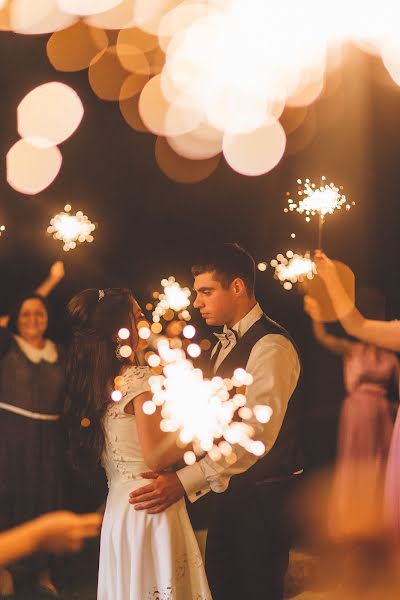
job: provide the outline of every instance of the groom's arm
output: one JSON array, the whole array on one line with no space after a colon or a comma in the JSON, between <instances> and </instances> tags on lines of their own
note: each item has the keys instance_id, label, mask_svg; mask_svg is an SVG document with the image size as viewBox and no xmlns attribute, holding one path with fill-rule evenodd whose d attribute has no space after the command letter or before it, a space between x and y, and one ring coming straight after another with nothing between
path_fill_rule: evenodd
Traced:
<instances>
[{"instance_id":1,"label":"groom's arm","mask_svg":"<svg viewBox=\"0 0 400 600\"><path fill-rule=\"evenodd\" d=\"M257 342L252 351L247 366L247 371L253 375L253 382L246 392L247 406L253 408L257 405L266 405L272 408L273 413L269 423L261 424L254 418L248 422L256 432L255 439L260 440L264 443L267 453L272 447L276 440L284 418L289 400L296 386L300 370L299 360L292 344L281 335L270 334ZM209 491L222 492L228 487L230 477L245 472L259 459L238 445L234 449L237 459L233 466L224 459L216 462L206 456L197 463L183 468L176 473L160 474L150 485L135 491L130 496L130 502L140 509L152 509L148 512L160 512L157 507L165 506L168 495L176 500L186 494L193 503Z\"/></svg>"}]
</instances>

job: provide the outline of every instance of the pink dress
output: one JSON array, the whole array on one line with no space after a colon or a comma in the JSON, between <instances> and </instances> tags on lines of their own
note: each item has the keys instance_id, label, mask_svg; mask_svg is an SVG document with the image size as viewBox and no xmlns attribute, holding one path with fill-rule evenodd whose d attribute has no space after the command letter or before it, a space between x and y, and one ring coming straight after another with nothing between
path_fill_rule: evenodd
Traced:
<instances>
[{"instance_id":1,"label":"pink dress","mask_svg":"<svg viewBox=\"0 0 400 600\"><path fill-rule=\"evenodd\" d=\"M370 536L382 527L382 510L385 475L393 428L393 424L387 394L387 389L391 381L398 381L398 360L394 353L361 343L355 343L351 352L344 364L344 376L347 393L342 409L339 428L337 462L334 475L330 503L328 528L331 536L337 538L351 538L364 537L367 531Z\"/></svg>"}]
</instances>

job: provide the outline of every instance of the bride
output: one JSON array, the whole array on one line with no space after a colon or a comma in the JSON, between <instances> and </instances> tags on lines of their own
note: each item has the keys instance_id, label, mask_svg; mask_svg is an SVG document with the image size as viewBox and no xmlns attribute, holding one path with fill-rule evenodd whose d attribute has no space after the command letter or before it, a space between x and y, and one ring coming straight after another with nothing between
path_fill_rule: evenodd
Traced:
<instances>
[{"instance_id":1,"label":"bride","mask_svg":"<svg viewBox=\"0 0 400 600\"><path fill-rule=\"evenodd\" d=\"M148 388L149 368L135 365L132 359L122 358L119 353L117 332L122 328L130 330L130 338L126 341L135 351L138 343L137 323L143 316L139 306L128 289L112 288L104 290L87 289L76 295L69 303L68 308L73 330L67 361L67 395L66 420L68 424L71 454L75 467L88 479L100 460L105 468L109 488L101 535L98 587L98 600L210 600L211 597L200 552L182 498L163 513L151 515L143 511L137 511L127 501L132 488L139 488L147 482L139 475L150 470L165 470L181 459L184 451L176 446L171 434L163 433L160 428L160 408L153 415L144 415L143 404L151 398ZM111 398L116 376L122 377L122 399L115 403Z\"/></svg>"}]
</instances>

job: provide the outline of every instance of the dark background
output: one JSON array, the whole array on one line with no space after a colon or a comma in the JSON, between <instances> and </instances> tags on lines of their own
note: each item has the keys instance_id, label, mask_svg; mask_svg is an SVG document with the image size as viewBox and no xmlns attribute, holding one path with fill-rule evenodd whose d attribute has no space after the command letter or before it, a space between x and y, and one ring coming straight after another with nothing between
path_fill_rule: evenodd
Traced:
<instances>
[{"instance_id":1,"label":"dark background","mask_svg":"<svg viewBox=\"0 0 400 600\"><path fill-rule=\"evenodd\" d=\"M253 253L256 261L273 259L279 251L313 249L317 240L317 223L306 224L302 216L283 213L287 192L295 193L297 177L319 180L322 173L341 186L356 206L347 214L336 214L327 221L323 245L329 255L347 263L357 275L357 287L378 289L387 299L388 319L397 317L400 297L397 268L399 252L397 208L398 204L400 125L400 89L392 82L378 58L370 57L355 48L347 49L344 65L337 75L337 87L311 106L306 124L289 139L288 152L273 172L254 178L238 175L222 160L216 172L202 183L187 185L172 182L159 170L154 158L155 136L132 131L122 118L117 103L101 101L90 89L86 71L72 74L57 73L47 60L45 48L47 36L26 36L0 32L0 149L1 159L0 196L0 220L8 229L0 239L0 313L6 313L20 293L34 288L45 276L52 261L64 259L67 276L51 297L57 317L52 333L62 342L65 332L62 310L67 300L76 292L87 287L125 286L132 288L142 303L149 302L152 291L160 289L160 280L173 274L181 284L191 285L190 261L197 248L218 241L238 241ZM51 80L63 81L77 90L86 110L80 127L61 147L64 161L59 175L49 188L36 196L25 196L14 191L6 182L5 157L10 147L17 141L16 106L33 87ZM330 461L334 455L337 416L342 399L341 361L317 346L312 338L309 323L302 310L302 296L295 291L287 292L274 280L271 268L264 273L258 272L257 295L266 313L289 328L303 353L303 432L309 464L316 466ZM46 232L50 218L68 202L98 224L93 244L84 244L68 254ZM316 126L308 144L295 154L293 148L306 139L311 125ZM292 231L296 232L296 241L289 238ZM340 332L338 325L331 330Z\"/></svg>"}]
</instances>

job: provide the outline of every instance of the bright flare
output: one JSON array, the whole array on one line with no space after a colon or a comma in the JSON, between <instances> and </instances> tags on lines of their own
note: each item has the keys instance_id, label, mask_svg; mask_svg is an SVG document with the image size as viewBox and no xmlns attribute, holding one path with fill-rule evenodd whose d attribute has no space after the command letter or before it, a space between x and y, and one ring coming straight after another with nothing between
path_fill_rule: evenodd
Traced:
<instances>
[{"instance_id":1,"label":"bright flare","mask_svg":"<svg viewBox=\"0 0 400 600\"><path fill-rule=\"evenodd\" d=\"M347 211L354 203L347 200L345 195L341 193L341 188L336 187L334 183L327 184L323 182L319 187L314 183L310 183L310 179L306 179L304 183L299 178L298 182L299 186L298 193L299 199L296 201L290 198L288 200L289 208L285 211L295 211L306 216L306 220L309 221L311 216L317 215L323 219L328 214L333 214L335 210L340 210L344 205ZM322 182L326 181L325 176L322 176Z\"/></svg>"},{"instance_id":2,"label":"bright flare","mask_svg":"<svg viewBox=\"0 0 400 600\"><path fill-rule=\"evenodd\" d=\"M65 205L64 211L54 216L51 220L46 232L53 234L54 239L60 240L64 243L63 250L68 251L75 248L79 243L88 242L92 242L94 238L92 234L96 226L90 221L86 215L79 211L74 215L70 214L71 209L71 205Z\"/></svg>"},{"instance_id":3,"label":"bright flare","mask_svg":"<svg viewBox=\"0 0 400 600\"><path fill-rule=\"evenodd\" d=\"M158 321L169 311L179 312L184 311L190 304L189 298L191 294L190 288L184 287L182 288L173 275L168 278L161 281L164 291L157 295L158 302L152 314L153 318L153 321Z\"/></svg>"},{"instance_id":4,"label":"bright flare","mask_svg":"<svg viewBox=\"0 0 400 600\"><path fill-rule=\"evenodd\" d=\"M258 415L246 406L246 422L234 420L238 410L243 410L246 400L244 394L237 394L231 399L229 392L232 388L232 380L214 377L210 380L204 379L202 371L186 359L185 352L179 348L173 348L167 338L158 338L157 349L163 369L163 374L153 376L148 380L153 394L152 404L162 407L162 416L161 429L166 432L179 432L179 441L183 444L192 444L196 454L207 452L213 460L218 460L222 454L233 457L233 445L238 444L253 454L262 455L265 450L262 442L255 442L253 438L258 428L258 423L267 423L272 412L267 406L264 411L257 407ZM242 369L237 369L234 378L236 385L251 385L252 377ZM193 453L189 452L185 457L187 464L193 462ZM215 443L220 440L218 447Z\"/></svg>"},{"instance_id":5,"label":"bright flare","mask_svg":"<svg viewBox=\"0 0 400 600\"><path fill-rule=\"evenodd\" d=\"M310 258L309 252L304 255L295 254L291 251L288 251L284 257L282 254L277 255L276 259L272 260L270 264L275 269L275 273L274 277L279 280L285 289L288 290L292 289L294 283L303 281L305 279L313 279L316 272L316 268L314 263Z\"/></svg>"}]
</instances>

